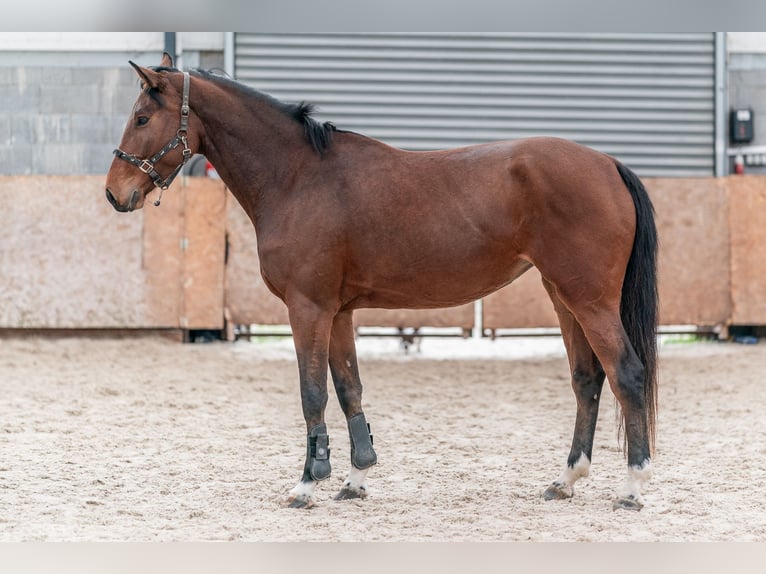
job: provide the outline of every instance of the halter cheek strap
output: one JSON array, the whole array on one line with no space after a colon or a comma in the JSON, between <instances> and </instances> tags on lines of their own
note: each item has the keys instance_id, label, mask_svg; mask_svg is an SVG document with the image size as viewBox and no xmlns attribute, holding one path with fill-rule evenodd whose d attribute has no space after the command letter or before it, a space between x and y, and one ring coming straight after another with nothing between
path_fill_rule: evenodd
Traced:
<instances>
[{"instance_id":1,"label":"halter cheek strap","mask_svg":"<svg viewBox=\"0 0 766 574\"><path fill-rule=\"evenodd\" d=\"M190 110L189 105L190 76L188 72L183 72L183 87L180 126L174 138L155 154L147 159L142 159L116 148L113 152L115 156L135 166L150 177L156 187L160 188L160 200L163 191L167 189L178 174L191 157L192 153L187 141L187 134ZM164 178L156 171L155 164L163 157L176 148L183 145L181 162L168 177ZM154 205L159 205L159 198Z\"/></svg>"}]
</instances>

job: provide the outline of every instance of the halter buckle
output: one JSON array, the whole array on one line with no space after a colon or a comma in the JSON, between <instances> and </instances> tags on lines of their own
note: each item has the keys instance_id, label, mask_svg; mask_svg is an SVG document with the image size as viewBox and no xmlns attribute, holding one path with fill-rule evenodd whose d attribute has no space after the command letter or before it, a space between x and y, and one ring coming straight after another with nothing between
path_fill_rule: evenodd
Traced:
<instances>
[{"instance_id":1,"label":"halter buckle","mask_svg":"<svg viewBox=\"0 0 766 574\"><path fill-rule=\"evenodd\" d=\"M152 163L145 159L144 159L137 165L138 169L143 172L143 173L148 174L152 171L154 167Z\"/></svg>"}]
</instances>

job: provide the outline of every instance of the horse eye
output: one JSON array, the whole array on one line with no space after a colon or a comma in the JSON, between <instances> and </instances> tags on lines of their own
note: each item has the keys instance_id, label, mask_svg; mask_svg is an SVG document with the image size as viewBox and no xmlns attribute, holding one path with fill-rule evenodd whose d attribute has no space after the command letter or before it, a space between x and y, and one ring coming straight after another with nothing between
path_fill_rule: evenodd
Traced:
<instances>
[{"instance_id":1,"label":"horse eye","mask_svg":"<svg viewBox=\"0 0 766 574\"><path fill-rule=\"evenodd\" d=\"M146 116L139 116L136 120L136 125L140 127L140 126L144 126L149 122L149 118Z\"/></svg>"}]
</instances>

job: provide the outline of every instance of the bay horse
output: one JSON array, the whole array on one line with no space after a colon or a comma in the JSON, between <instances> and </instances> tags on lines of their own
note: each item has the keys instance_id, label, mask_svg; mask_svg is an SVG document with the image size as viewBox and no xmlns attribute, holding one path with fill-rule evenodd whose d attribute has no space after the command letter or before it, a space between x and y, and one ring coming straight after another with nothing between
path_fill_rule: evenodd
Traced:
<instances>
[{"instance_id":1,"label":"bay horse","mask_svg":"<svg viewBox=\"0 0 766 574\"><path fill-rule=\"evenodd\" d=\"M541 493L546 500L571 498L576 480L588 475L603 381L607 379L619 407L621 432L627 449L627 477L613 502L613 508L642 509L642 488L650 477L656 415L657 237L652 204L639 178L615 158L567 140L545 137L490 143L440 151L405 151L313 118L310 104L287 104L228 78L201 70L179 71L166 53L158 67L143 67L130 62L140 78L140 91L106 178L106 198L121 213L140 209L153 188L166 189L192 153L205 154L254 224L262 276L269 289L287 305L296 351L307 446L303 474L286 501L290 507L307 508L315 504L315 485L331 475L329 437L325 419L328 366L350 435L351 470L335 499L365 498L367 472L378 461L362 405L362 386L357 363L352 315L357 308L440 308L468 303L498 290L535 265L558 314L577 405L573 442L562 474Z\"/></svg>"}]
</instances>

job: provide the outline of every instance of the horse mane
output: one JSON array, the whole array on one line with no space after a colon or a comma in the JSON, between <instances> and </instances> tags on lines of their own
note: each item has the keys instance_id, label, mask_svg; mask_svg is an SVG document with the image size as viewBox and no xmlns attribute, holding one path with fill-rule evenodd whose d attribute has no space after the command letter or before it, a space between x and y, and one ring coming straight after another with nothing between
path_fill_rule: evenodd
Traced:
<instances>
[{"instance_id":1,"label":"horse mane","mask_svg":"<svg viewBox=\"0 0 766 574\"><path fill-rule=\"evenodd\" d=\"M328 150L332 142L332 137L337 128L333 123L319 121L312 116L315 110L314 105L304 101L296 104L283 102L269 95L249 87L213 70L193 69L192 72L208 80L225 85L234 89L243 95L263 101L303 126L305 136L314 151L322 155ZM153 67L154 71L166 71L175 72L180 71L175 68L163 67Z\"/></svg>"},{"instance_id":2,"label":"horse mane","mask_svg":"<svg viewBox=\"0 0 766 574\"><path fill-rule=\"evenodd\" d=\"M312 117L315 110L314 105L304 101L297 104L291 104L282 102L278 102L278 107L285 113L303 125L305 134L307 139L315 151L322 155L330 146L333 134L336 130L335 124L328 122L321 122Z\"/></svg>"}]
</instances>

